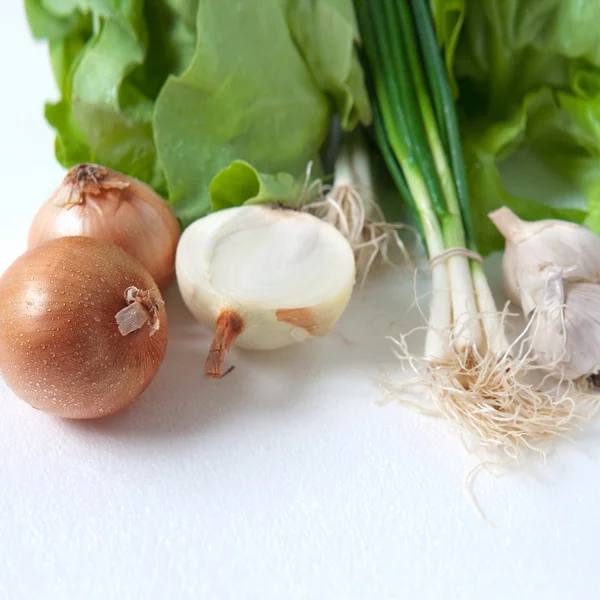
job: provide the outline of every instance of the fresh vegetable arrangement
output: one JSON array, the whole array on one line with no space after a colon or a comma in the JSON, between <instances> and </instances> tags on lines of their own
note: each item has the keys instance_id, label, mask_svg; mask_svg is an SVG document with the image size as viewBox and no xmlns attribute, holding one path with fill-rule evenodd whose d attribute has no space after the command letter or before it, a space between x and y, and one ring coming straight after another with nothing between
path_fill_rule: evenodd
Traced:
<instances>
[{"instance_id":1,"label":"fresh vegetable arrangement","mask_svg":"<svg viewBox=\"0 0 600 600\"><path fill-rule=\"evenodd\" d=\"M33 36L47 40L61 100L46 107L46 117L57 133L56 157L69 171L63 183L36 216L29 235L29 249L0 280L0 372L16 393L37 407L66 417L91 418L117 411L135 399L151 381L166 351L166 314L160 294L176 274L183 300L198 320L216 331L204 368L207 376L223 378L225 356L233 344L256 349L276 348L328 333L344 311L357 276L363 282L375 265L390 265L407 254L399 234L405 224L386 221L391 209L407 205L427 251L433 283L425 349L419 359L410 353L404 337L397 340L397 354L418 372L417 380L399 384L403 394L413 382L429 393L438 409L485 445L516 457L521 449L573 429L591 413L600 365L595 308L600 278L600 104L600 42L592 25L600 20L600 5L592 0L186 0L96 1L24 0ZM536 152L542 162L585 196L585 204L567 207L547 198L522 198L508 191L498 166L506 156L524 149ZM506 332L506 312L497 310L482 264L482 256L501 248L506 240L503 274L508 297L529 317L525 331L512 343ZM99 337L96 346L68 333L70 320ZM107 383L114 371L129 382L116 393ZM55 345L68 362L43 358ZM90 384L96 392L85 398L80 391Z\"/></svg>"}]
</instances>

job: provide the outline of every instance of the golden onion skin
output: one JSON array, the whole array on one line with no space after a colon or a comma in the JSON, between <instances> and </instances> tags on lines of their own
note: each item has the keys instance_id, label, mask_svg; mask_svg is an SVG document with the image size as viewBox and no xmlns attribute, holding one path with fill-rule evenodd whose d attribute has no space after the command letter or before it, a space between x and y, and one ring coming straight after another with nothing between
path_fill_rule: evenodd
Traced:
<instances>
[{"instance_id":1,"label":"golden onion skin","mask_svg":"<svg viewBox=\"0 0 600 600\"><path fill-rule=\"evenodd\" d=\"M12 264L0 279L0 374L14 393L35 408L62 417L77 419L88 419L102 417L122 410L142 394L154 377L165 355L167 344L167 315L161 299L157 316L161 327L152 335L148 324L126 336L119 332L115 315L127 305L123 294L130 286L153 291L160 299L160 294L151 276L140 263L118 247L89 238L76 236L56 239L25 253Z\"/></svg>"},{"instance_id":2,"label":"golden onion skin","mask_svg":"<svg viewBox=\"0 0 600 600\"><path fill-rule=\"evenodd\" d=\"M175 277L175 254L181 231L178 221L170 207L151 187L136 179L96 164L82 164L74 167L67 173L61 185L42 206L34 218L28 234L28 248L32 249L52 239L67 236L84 236L115 244L136 258L150 273L160 290L164 291Z\"/></svg>"}]
</instances>

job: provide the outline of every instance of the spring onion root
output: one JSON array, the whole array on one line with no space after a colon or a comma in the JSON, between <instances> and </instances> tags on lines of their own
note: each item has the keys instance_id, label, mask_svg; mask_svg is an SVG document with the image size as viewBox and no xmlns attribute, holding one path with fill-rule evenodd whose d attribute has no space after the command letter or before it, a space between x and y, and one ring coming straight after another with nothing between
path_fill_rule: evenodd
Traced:
<instances>
[{"instance_id":1,"label":"spring onion root","mask_svg":"<svg viewBox=\"0 0 600 600\"><path fill-rule=\"evenodd\" d=\"M398 231L406 226L388 223L375 198L370 164L367 151L361 138L356 134L344 139L335 163L333 186L323 189L320 199L305 206L305 210L332 225L347 239L355 254L357 277L362 285L373 268L380 265L394 267L411 262ZM401 260L391 255L394 249L398 250Z\"/></svg>"},{"instance_id":2,"label":"spring onion root","mask_svg":"<svg viewBox=\"0 0 600 600\"><path fill-rule=\"evenodd\" d=\"M408 335L393 340L395 356L415 374L407 380L384 380L384 387L386 394L426 414L432 413L428 403L433 402L434 409L455 424L463 436L476 439L481 447L493 453L500 463L505 459L517 460L525 448L544 454L548 442L555 438L567 437L569 433L578 429L598 411L600 398L583 393L581 387L572 381L557 381L548 377L552 370L552 365L539 366L528 350L530 331L526 331L502 356L492 351L481 354L475 349L450 355L445 360L417 357L409 350ZM427 392L428 400L423 401L423 391Z\"/></svg>"}]
</instances>

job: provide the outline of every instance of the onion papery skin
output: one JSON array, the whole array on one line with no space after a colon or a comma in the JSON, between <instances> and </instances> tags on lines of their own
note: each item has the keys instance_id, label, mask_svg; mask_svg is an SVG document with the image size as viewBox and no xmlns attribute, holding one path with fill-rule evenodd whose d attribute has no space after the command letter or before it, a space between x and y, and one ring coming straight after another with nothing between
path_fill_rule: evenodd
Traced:
<instances>
[{"instance_id":1,"label":"onion papery skin","mask_svg":"<svg viewBox=\"0 0 600 600\"><path fill-rule=\"evenodd\" d=\"M136 179L98 165L82 164L71 169L58 189L40 209L32 222L28 238L28 248L32 249L50 240L66 236L84 236L115 244L136 258L150 273L160 290L164 291L175 278L175 255L181 231L178 221L168 204L146 184Z\"/></svg>"},{"instance_id":2,"label":"onion papery skin","mask_svg":"<svg viewBox=\"0 0 600 600\"><path fill-rule=\"evenodd\" d=\"M165 355L168 333L166 312L158 288L147 270L137 261L118 247L89 238L76 236L53 240L25 253L12 264L0 279L0 374L15 394L35 408L61 417L83 419L103 417L122 410L142 394L154 377ZM161 301L157 316L161 327L153 334L148 324L124 337L119 331L115 316L128 305L123 294L131 286L150 291Z\"/></svg>"}]
</instances>

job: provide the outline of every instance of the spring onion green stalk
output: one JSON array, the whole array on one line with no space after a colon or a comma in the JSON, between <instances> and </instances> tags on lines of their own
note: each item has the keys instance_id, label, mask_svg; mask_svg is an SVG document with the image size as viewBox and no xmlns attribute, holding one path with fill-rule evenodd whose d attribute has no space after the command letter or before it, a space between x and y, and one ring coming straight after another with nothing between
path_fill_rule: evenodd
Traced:
<instances>
[{"instance_id":1,"label":"spring onion green stalk","mask_svg":"<svg viewBox=\"0 0 600 600\"><path fill-rule=\"evenodd\" d=\"M427 0L354 0L363 46L363 58L373 106L375 135L389 170L402 197L411 208L422 233L430 260L433 292L423 360L417 383L427 384L439 409L464 429L479 438L486 447L504 450L510 457L516 457L523 446L531 446L548 437L559 435L575 426L580 418L576 411L571 386L544 391L525 381L525 375L535 367L519 343L510 344L504 332L504 315L498 311L478 254L472 224L468 189L457 118L451 90L440 54ZM398 344L400 357L416 364L403 339Z\"/></svg>"}]
</instances>

